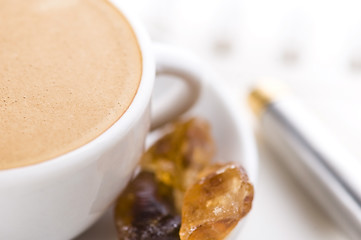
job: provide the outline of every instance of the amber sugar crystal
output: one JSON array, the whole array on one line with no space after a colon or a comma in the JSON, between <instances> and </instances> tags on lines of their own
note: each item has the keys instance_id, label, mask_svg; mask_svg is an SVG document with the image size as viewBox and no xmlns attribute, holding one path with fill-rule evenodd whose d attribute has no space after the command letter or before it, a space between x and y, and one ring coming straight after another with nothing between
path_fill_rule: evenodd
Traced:
<instances>
[{"instance_id":1,"label":"amber sugar crystal","mask_svg":"<svg viewBox=\"0 0 361 240\"><path fill-rule=\"evenodd\" d=\"M196 181L198 173L208 165L209 165L215 153L215 144L211 132L210 125L206 121L199 118L193 118L184 122L176 122L172 132L167 134L155 143L143 156L141 162L142 168L150 172L154 172L158 180L163 183L174 188L175 199L177 208L180 210L183 198L183 195L187 188Z\"/></svg>"},{"instance_id":2,"label":"amber sugar crystal","mask_svg":"<svg viewBox=\"0 0 361 240\"><path fill-rule=\"evenodd\" d=\"M219 240L224 239L237 224L251 209L253 197L253 185L249 183L248 178L243 168L239 167L231 163L226 164L215 164L206 169L201 173L198 181L186 191L182 209L182 224L180 232L180 236L182 240Z\"/></svg>"}]
</instances>

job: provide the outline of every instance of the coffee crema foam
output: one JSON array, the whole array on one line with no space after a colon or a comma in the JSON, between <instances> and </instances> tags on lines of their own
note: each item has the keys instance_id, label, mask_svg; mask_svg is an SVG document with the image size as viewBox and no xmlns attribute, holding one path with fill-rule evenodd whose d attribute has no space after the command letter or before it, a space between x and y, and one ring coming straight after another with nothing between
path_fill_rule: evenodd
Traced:
<instances>
[{"instance_id":1,"label":"coffee crema foam","mask_svg":"<svg viewBox=\"0 0 361 240\"><path fill-rule=\"evenodd\" d=\"M0 145L0 169L9 169L39 163L56 157L71 151L93 140L114 124L129 107L137 91L142 73L142 60L139 45L132 29L122 14L106 0L0 0Z\"/></svg>"}]
</instances>

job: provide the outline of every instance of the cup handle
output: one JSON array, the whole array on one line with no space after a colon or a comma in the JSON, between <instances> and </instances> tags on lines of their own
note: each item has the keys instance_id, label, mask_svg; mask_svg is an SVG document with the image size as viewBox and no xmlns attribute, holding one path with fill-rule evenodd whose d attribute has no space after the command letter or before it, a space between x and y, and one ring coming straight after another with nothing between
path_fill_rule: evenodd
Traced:
<instances>
[{"instance_id":1,"label":"cup handle","mask_svg":"<svg viewBox=\"0 0 361 240\"><path fill-rule=\"evenodd\" d=\"M156 75L166 75L175 76L186 83L187 87L174 96L167 96L166 102L163 97L162 101L154 101L152 104L152 112L151 129L153 130L172 120L173 120L191 108L197 101L200 95L202 87L202 76L200 73L200 65L190 56L179 49L167 45L159 44L155 44L154 47L156 59Z\"/></svg>"}]
</instances>

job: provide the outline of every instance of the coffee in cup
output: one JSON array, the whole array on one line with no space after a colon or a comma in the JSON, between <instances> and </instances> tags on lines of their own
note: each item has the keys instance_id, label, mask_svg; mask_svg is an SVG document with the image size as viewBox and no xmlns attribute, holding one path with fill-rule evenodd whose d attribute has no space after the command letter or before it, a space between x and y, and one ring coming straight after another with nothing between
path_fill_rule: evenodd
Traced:
<instances>
[{"instance_id":1,"label":"coffee in cup","mask_svg":"<svg viewBox=\"0 0 361 240\"><path fill-rule=\"evenodd\" d=\"M0 118L0 170L15 168L39 163L51 159L78 148L93 140L114 124L129 107L137 91L142 76L142 58L136 37L130 25L120 11L107 1L88 0L2 0L0 8Z\"/></svg>"}]
</instances>

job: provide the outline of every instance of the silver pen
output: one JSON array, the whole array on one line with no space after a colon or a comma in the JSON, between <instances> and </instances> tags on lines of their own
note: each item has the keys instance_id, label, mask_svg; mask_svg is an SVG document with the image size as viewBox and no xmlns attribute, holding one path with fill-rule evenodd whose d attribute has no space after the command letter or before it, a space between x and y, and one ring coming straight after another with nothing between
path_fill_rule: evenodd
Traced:
<instances>
[{"instance_id":1,"label":"silver pen","mask_svg":"<svg viewBox=\"0 0 361 240\"><path fill-rule=\"evenodd\" d=\"M325 210L349 235L353 239L357 240L361 239L361 160L352 155L347 149L338 142L336 137L332 135L314 115L293 96L286 91L281 87L274 83L267 86L255 87L249 96L249 101L252 108L259 120L259 129L265 142L279 157L279 159L316 199Z\"/></svg>"}]
</instances>

